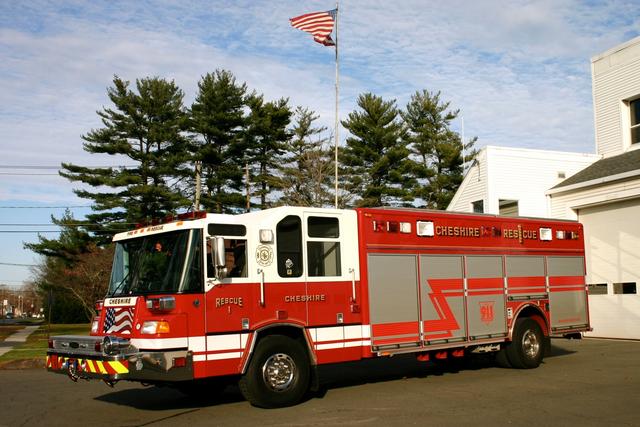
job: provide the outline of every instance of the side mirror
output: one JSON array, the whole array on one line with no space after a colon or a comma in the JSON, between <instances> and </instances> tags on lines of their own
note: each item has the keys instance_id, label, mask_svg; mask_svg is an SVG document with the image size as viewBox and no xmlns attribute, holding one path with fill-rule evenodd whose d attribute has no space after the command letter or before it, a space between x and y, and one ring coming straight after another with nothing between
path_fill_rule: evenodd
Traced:
<instances>
[{"instance_id":1,"label":"side mirror","mask_svg":"<svg viewBox=\"0 0 640 427\"><path fill-rule=\"evenodd\" d=\"M227 277L226 260L225 247L224 238L216 236L212 239L213 241L211 256L212 258L212 263L215 269L215 276L217 280L222 280Z\"/></svg>"}]
</instances>

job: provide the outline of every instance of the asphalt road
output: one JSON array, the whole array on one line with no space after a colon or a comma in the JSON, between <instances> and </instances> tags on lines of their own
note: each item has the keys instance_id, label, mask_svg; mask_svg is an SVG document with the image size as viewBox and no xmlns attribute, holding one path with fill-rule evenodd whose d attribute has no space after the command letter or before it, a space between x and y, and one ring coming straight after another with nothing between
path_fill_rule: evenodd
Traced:
<instances>
[{"instance_id":1,"label":"asphalt road","mask_svg":"<svg viewBox=\"0 0 640 427\"><path fill-rule=\"evenodd\" d=\"M257 409L245 402L236 387L230 387L218 400L207 398L193 400L172 389L142 386L134 383L120 383L113 389L97 381L73 383L65 377L38 370L0 371L0 426L190 426L308 426L347 425L362 426L413 425L458 426L462 425L583 426L640 426L640 342L596 340L569 341L553 340L552 353L537 370L501 369L484 359L460 370L417 362L411 356L322 367L324 389L298 406L274 410Z\"/></svg>"}]
</instances>

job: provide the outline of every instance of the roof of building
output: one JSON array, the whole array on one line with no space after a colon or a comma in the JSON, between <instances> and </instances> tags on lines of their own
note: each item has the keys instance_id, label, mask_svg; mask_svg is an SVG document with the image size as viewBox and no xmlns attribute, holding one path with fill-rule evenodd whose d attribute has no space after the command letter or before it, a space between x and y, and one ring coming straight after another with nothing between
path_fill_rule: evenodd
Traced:
<instances>
[{"instance_id":1,"label":"roof of building","mask_svg":"<svg viewBox=\"0 0 640 427\"><path fill-rule=\"evenodd\" d=\"M640 150L637 149L615 156L604 158L596 162L579 172L575 174L553 187L555 189L585 182L613 176L633 171L640 170Z\"/></svg>"}]
</instances>

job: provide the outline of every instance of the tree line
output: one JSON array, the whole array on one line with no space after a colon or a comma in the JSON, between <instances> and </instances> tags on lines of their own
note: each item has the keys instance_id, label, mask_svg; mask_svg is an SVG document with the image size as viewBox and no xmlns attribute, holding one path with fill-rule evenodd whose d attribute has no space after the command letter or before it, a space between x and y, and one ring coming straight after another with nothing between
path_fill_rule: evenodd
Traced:
<instances>
[{"instance_id":1,"label":"tree line","mask_svg":"<svg viewBox=\"0 0 640 427\"><path fill-rule=\"evenodd\" d=\"M335 194L333 136L327 128L316 124L320 116L303 106L292 107L286 98L271 100L237 80L229 70L217 70L201 77L194 101L190 106L185 105L183 91L172 81L158 77L136 79L134 86L116 75L106 92L111 104L96 112L103 125L82 135L84 151L124 166L92 167L63 162L60 174L71 182L81 184L74 192L91 203L93 212L80 221L67 212L62 218L51 218L62 230L58 239L39 238L39 242L24 245L45 257L36 272L35 284L43 293L54 289L62 300L75 307L78 317L93 317L93 301L104 297L112 248L108 244L111 235L140 223L190 209L221 213L237 213L280 205L333 207ZM403 110L395 102L370 93L360 94L356 108L340 123L349 132L344 145L339 148L338 207L407 206L445 209L463 179L463 151L468 161L474 156L476 137L464 143L450 125L460 111L452 109L439 93L422 90L414 93Z\"/></svg>"}]
</instances>

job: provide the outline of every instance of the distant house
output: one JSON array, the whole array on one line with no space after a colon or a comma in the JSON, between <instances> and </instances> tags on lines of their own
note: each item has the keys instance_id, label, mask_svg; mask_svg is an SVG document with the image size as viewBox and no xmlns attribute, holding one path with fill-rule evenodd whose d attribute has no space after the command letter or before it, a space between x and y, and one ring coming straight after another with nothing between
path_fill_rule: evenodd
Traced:
<instances>
[{"instance_id":1,"label":"distant house","mask_svg":"<svg viewBox=\"0 0 640 427\"><path fill-rule=\"evenodd\" d=\"M454 196L447 209L453 211L487 213L511 216L550 217L549 201L544 192L600 159L601 156L591 154L490 146L486 146L480 150L468 171L458 191Z\"/></svg>"},{"instance_id":2,"label":"distant house","mask_svg":"<svg viewBox=\"0 0 640 427\"><path fill-rule=\"evenodd\" d=\"M566 153L542 150L528 150L500 147L486 147L480 152L447 209L456 211L481 212L505 215L535 216L578 220L584 225L585 233L587 281L590 291L589 304L593 332L587 335L601 337L640 339L640 188L640 36L591 59L592 71L596 154Z\"/></svg>"}]
</instances>

